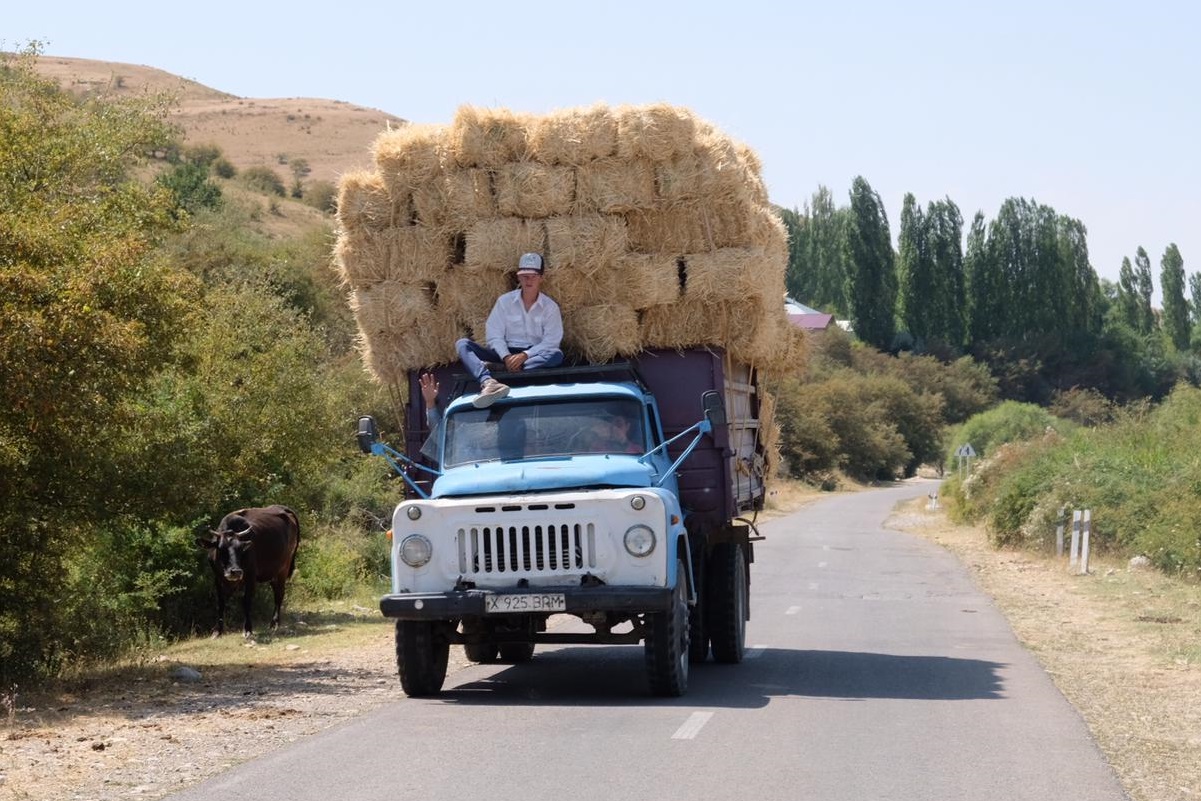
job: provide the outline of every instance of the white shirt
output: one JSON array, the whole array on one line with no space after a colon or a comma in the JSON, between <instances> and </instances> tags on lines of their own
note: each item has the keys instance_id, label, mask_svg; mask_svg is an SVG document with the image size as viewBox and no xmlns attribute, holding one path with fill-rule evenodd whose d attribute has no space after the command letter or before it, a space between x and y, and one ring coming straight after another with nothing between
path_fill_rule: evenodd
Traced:
<instances>
[{"instance_id":1,"label":"white shirt","mask_svg":"<svg viewBox=\"0 0 1201 801\"><path fill-rule=\"evenodd\" d=\"M524 348L530 357L559 348L564 333L559 306L544 293L540 293L527 312L521 297L521 290L517 289L499 296L486 322L486 340L488 347L502 357L510 356L510 348Z\"/></svg>"}]
</instances>

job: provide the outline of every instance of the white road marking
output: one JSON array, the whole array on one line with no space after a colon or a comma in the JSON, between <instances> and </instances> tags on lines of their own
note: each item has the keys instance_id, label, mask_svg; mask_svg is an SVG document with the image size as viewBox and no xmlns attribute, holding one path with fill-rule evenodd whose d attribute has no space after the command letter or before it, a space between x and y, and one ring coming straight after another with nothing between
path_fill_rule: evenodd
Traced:
<instances>
[{"instance_id":1,"label":"white road marking","mask_svg":"<svg viewBox=\"0 0 1201 801\"><path fill-rule=\"evenodd\" d=\"M756 645L744 651L744 660L754 659L760 657L764 652L767 646L763 645Z\"/></svg>"},{"instance_id":2,"label":"white road marking","mask_svg":"<svg viewBox=\"0 0 1201 801\"><path fill-rule=\"evenodd\" d=\"M702 728L714 715L714 711L698 711L691 714L685 723L672 735L672 739L694 739Z\"/></svg>"},{"instance_id":3,"label":"white road marking","mask_svg":"<svg viewBox=\"0 0 1201 801\"><path fill-rule=\"evenodd\" d=\"M801 610L801 606L792 606L787 609L785 615L793 615L797 614Z\"/></svg>"},{"instance_id":4,"label":"white road marking","mask_svg":"<svg viewBox=\"0 0 1201 801\"><path fill-rule=\"evenodd\" d=\"M823 561L818 563L818 568L823 568L827 567L828 563L828 562Z\"/></svg>"}]
</instances>

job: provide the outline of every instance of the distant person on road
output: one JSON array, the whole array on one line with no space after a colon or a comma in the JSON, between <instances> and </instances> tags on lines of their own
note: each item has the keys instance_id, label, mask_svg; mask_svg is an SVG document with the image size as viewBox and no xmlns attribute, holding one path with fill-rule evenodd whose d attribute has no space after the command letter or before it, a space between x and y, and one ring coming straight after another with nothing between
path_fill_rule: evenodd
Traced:
<instances>
[{"instance_id":1,"label":"distant person on road","mask_svg":"<svg viewBox=\"0 0 1201 801\"><path fill-rule=\"evenodd\" d=\"M525 253L519 258L517 273L519 288L499 296L486 322L485 335L487 345L483 346L467 338L457 340L456 349L464 368L479 382L480 390L472 405L483 408L508 395L509 387L492 378L489 363L501 363L510 372L555 367L563 362L563 354L560 348L563 332L561 313L557 303L541 292L544 264L539 253Z\"/></svg>"}]
</instances>

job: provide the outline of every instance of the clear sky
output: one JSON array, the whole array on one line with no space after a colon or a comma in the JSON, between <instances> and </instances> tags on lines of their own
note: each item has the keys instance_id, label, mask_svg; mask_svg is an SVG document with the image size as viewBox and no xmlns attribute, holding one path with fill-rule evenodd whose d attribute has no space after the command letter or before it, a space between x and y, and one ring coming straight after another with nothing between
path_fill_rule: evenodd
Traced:
<instances>
[{"instance_id":1,"label":"clear sky","mask_svg":"<svg viewBox=\"0 0 1201 801\"><path fill-rule=\"evenodd\" d=\"M1006 197L1027 197L1086 224L1092 263L1102 277L1116 280L1121 260L1141 245L1150 253L1158 297L1160 256L1171 241L1180 246L1187 273L1201 271L1201 6L1184 0L951 2L791 2L787 0L551 2L287 2L208 0L183 6L115 0L8 2L0 16L0 48L13 49L32 39L42 40L45 54L126 62L160 68L243 97L324 97L374 107L416 122L449 122L461 103L535 112L602 101L614 104L664 101L685 106L759 152L773 203L801 208L821 184L843 205L853 177L862 174L882 197L896 238L903 196L911 191L922 205L948 196L959 205L967 225L978 210L991 220Z\"/></svg>"}]
</instances>

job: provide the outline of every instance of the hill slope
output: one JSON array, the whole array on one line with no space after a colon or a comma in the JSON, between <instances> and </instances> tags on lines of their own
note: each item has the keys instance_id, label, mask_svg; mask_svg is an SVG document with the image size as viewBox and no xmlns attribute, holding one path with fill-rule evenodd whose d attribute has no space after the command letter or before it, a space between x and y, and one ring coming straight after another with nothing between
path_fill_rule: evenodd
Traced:
<instances>
[{"instance_id":1,"label":"hill slope","mask_svg":"<svg viewBox=\"0 0 1201 801\"><path fill-rule=\"evenodd\" d=\"M372 166L368 146L384 129L406 124L405 120L382 111L335 100L307 98L259 99L237 97L155 68L120 63L42 55L38 68L43 75L56 79L63 88L79 93L107 91L118 95L162 91L173 93L180 101L174 117L189 145L215 144L239 170L256 165L270 166L286 180L291 178L286 162L298 158L306 159L311 170L306 180L335 181L340 174L355 168Z\"/></svg>"}]
</instances>

